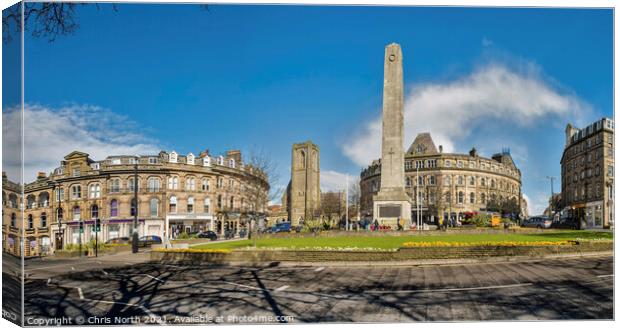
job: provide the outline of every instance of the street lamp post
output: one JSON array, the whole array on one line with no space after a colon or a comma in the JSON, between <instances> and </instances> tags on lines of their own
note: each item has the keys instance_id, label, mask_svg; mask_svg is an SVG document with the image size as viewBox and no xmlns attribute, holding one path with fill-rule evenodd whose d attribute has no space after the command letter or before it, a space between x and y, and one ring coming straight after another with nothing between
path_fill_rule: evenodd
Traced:
<instances>
[{"instance_id":1,"label":"street lamp post","mask_svg":"<svg viewBox=\"0 0 620 328\"><path fill-rule=\"evenodd\" d=\"M140 157L136 156L134 167L134 206L133 234L132 235L132 253L138 253L138 230L137 232L138 226L138 198L137 200L138 194L138 161Z\"/></svg>"},{"instance_id":2,"label":"street lamp post","mask_svg":"<svg viewBox=\"0 0 620 328\"><path fill-rule=\"evenodd\" d=\"M546 178L550 180L551 191L550 204L550 209L551 219L554 220L554 209L553 202L554 204L553 197L553 183L555 179L555 177L551 176L546 176Z\"/></svg>"},{"instance_id":3,"label":"street lamp post","mask_svg":"<svg viewBox=\"0 0 620 328\"><path fill-rule=\"evenodd\" d=\"M349 229L349 224L348 205L348 174L346 177L345 202L345 222L346 226L345 227L345 231L348 231Z\"/></svg>"}]
</instances>

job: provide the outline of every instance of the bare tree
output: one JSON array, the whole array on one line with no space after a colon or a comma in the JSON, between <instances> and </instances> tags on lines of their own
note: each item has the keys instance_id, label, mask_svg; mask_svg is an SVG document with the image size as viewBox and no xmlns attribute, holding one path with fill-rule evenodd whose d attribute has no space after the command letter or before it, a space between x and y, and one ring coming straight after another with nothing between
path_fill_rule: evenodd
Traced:
<instances>
[{"instance_id":1,"label":"bare tree","mask_svg":"<svg viewBox=\"0 0 620 328\"><path fill-rule=\"evenodd\" d=\"M321 213L326 217L327 217L331 224L333 220L334 215L339 219L344 211L344 207L342 195L342 192L324 192L321 197Z\"/></svg>"},{"instance_id":2,"label":"bare tree","mask_svg":"<svg viewBox=\"0 0 620 328\"><path fill-rule=\"evenodd\" d=\"M360 212L361 204L361 195L360 178L356 177L353 182L349 184L349 188L348 192L349 198L349 218L357 217Z\"/></svg>"},{"instance_id":3,"label":"bare tree","mask_svg":"<svg viewBox=\"0 0 620 328\"><path fill-rule=\"evenodd\" d=\"M270 200L277 199L282 195L283 188L279 186L279 175L278 166L271 155L266 152L263 148L255 148L250 150L246 164L251 168L253 172L250 185L252 185L252 200L251 200L254 210L258 212L265 212L266 208L266 205Z\"/></svg>"}]
</instances>

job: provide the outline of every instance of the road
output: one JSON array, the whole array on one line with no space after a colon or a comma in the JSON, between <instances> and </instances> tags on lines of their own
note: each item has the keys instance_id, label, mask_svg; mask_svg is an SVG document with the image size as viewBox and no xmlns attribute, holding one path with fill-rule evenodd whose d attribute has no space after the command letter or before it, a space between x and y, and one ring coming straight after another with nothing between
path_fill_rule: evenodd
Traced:
<instances>
[{"instance_id":1,"label":"road","mask_svg":"<svg viewBox=\"0 0 620 328\"><path fill-rule=\"evenodd\" d=\"M292 267L192 266L157 264L130 258L128 264L116 260L93 262L87 270L82 267L71 269L71 264L63 263L65 273L58 276L58 267L44 268L43 264L32 265L26 280L26 324L40 324L44 318L69 318L73 321L64 324L151 323L185 324L192 323L227 322L255 323L260 322L378 322L580 319L613 319L613 256L589 258L570 258L500 263L418 266L329 267L305 266Z\"/></svg>"}]
</instances>

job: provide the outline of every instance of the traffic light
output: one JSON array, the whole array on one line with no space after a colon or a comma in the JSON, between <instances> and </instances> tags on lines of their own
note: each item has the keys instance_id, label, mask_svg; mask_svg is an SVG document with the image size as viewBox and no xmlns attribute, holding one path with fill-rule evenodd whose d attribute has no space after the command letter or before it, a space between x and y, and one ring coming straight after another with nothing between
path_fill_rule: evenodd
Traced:
<instances>
[{"instance_id":1,"label":"traffic light","mask_svg":"<svg viewBox=\"0 0 620 328\"><path fill-rule=\"evenodd\" d=\"M79 232L82 233L84 232L84 226L83 221L79 221Z\"/></svg>"},{"instance_id":2,"label":"traffic light","mask_svg":"<svg viewBox=\"0 0 620 328\"><path fill-rule=\"evenodd\" d=\"M101 230L101 222L99 218L95 218L95 230L96 232L100 232Z\"/></svg>"}]
</instances>

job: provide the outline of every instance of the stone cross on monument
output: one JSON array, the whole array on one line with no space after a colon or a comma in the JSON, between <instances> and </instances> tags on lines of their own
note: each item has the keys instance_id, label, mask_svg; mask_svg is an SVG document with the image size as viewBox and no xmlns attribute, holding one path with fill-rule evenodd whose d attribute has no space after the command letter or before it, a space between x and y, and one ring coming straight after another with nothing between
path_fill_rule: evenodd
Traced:
<instances>
[{"instance_id":1,"label":"stone cross on monument","mask_svg":"<svg viewBox=\"0 0 620 328\"><path fill-rule=\"evenodd\" d=\"M382 115L382 143L381 174L380 178L381 184L378 194L373 197L373 216L379 223L396 227L400 218L402 224L411 224L411 201L404 188L404 152L403 148L404 130L404 96L402 56L400 45L393 43L385 47L383 104Z\"/></svg>"}]
</instances>

